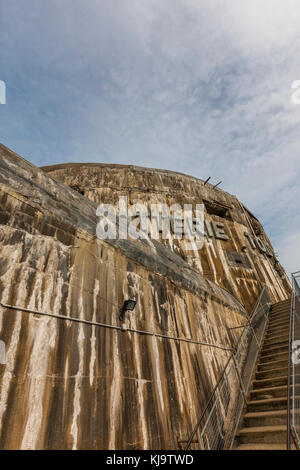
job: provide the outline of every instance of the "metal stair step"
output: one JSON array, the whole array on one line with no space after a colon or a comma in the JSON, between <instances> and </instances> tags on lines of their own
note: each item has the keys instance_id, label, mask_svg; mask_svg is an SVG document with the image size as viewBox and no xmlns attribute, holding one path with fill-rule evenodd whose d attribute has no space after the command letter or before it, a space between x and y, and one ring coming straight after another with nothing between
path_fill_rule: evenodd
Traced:
<instances>
[{"instance_id":1,"label":"metal stair step","mask_svg":"<svg viewBox=\"0 0 300 470\"><path fill-rule=\"evenodd\" d=\"M287 397L287 389L288 389L287 385L279 385L277 386L270 387L266 387L259 389L254 389L250 391L249 395L251 400L255 400L267 398L278 397Z\"/></svg>"},{"instance_id":2,"label":"metal stair step","mask_svg":"<svg viewBox=\"0 0 300 470\"><path fill-rule=\"evenodd\" d=\"M247 427L243 428L239 431L237 436L239 442L244 443L263 443L278 444L276 443L284 444L286 439L286 426L282 425L273 425L271 426L267 426Z\"/></svg>"},{"instance_id":3,"label":"metal stair step","mask_svg":"<svg viewBox=\"0 0 300 470\"><path fill-rule=\"evenodd\" d=\"M284 310L289 312L290 310L290 303L286 303L288 304L277 305L273 305L275 306L270 310L270 314L274 314L272 313L279 311Z\"/></svg>"},{"instance_id":4,"label":"metal stair step","mask_svg":"<svg viewBox=\"0 0 300 470\"><path fill-rule=\"evenodd\" d=\"M276 335L272 336L274 337L266 338L263 343L265 347L265 345L277 344L275 343L279 342L278 343L286 341L288 341L289 336L287 332L286 334Z\"/></svg>"},{"instance_id":5,"label":"metal stair step","mask_svg":"<svg viewBox=\"0 0 300 470\"><path fill-rule=\"evenodd\" d=\"M285 346L288 350L288 340L283 340L281 341L280 341L272 343L265 343L264 342L262 351L266 351L279 348L284 348Z\"/></svg>"},{"instance_id":6,"label":"metal stair step","mask_svg":"<svg viewBox=\"0 0 300 470\"><path fill-rule=\"evenodd\" d=\"M282 359L278 360L271 361L261 362L258 364L257 369L259 372L262 371L272 369L280 368L285 367L287 368L288 364L288 355L286 355L286 357Z\"/></svg>"},{"instance_id":7,"label":"metal stair step","mask_svg":"<svg viewBox=\"0 0 300 470\"><path fill-rule=\"evenodd\" d=\"M288 378L287 374L282 376L274 377L261 379L259 380L253 380L253 390L256 389L269 388L270 386L274 386L287 385Z\"/></svg>"},{"instance_id":8,"label":"metal stair step","mask_svg":"<svg viewBox=\"0 0 300 470\"><path fill-rule=\"evenodd\" d=\"M247 408L248 412L253 411L268 411L282 409L286 410L287 406L287 398L285 397L272 397L274 398L269 398L261 400L252 400L247 403Z\"/></svg>"},{"instance_id":9,"label":"metal stair step","mask_svg":"<svg viewBox=\"0 0 300 470\"><path fill-rule=\"evenodd\" d=\"M281 377L282 375L286 375L287 373L288 368L287 365L284 367L274 368L273 369L272 364L269 365L272 366L268 369L259 371L258 369L255 374L255 378L256 380L265 379L270 379L278 377Z\"/></svg>"},{"instance_id":10,"label":"metal stair step","mask_svg":"<svg viewBox=\"0 0 300 470\"><path fill-rule=\"evenodd\" d=\"M248 443L246 444L241 444L237 446L234 450L242 451L263 450L267 450L271 451L278 450L286 450L286 444L282 444L278 443L279 444L269 443Z\"/></svg>"},{"instance_id":11,"label":"metal stair step","mask_svg":"<svg viewBox=\"0 0 300 470\"><path fill-rule=\"evenodd\" d=\"M289 298L284 299L272 304L273 309L275 307L281 306L279 305L288 304L286 303L290 304L291 300L290 296Z\"/></svg>"},{"instance_id":12,"label":"metal stair step","mask_svg":"<svg viewBox=\"0 0 300 470\"><path fill-rule=\"evenodd\" d=\"M244 415L244 419L243 424L244 422L245 427L270 426L277 425L286 425L287 419L287 414L286 410L274 410L270 411L254 412L249 412Z\"/></svg>"},{"instance_id":13,"label":"metal stair step","mask_svg":"<svg viewBox=\"0 0 300 470\"><path fill-rule=\"evenodd\" d=\"M288 350L285 351L287 352L279 352L272 354L260 356L260 364L262 364L268 362L283 360L288 360Z\"/></svg>"},{"instance_id":14,"label":"metal stair step","mask_svg":"<svg viewBox=\"0 0 300 470\"><path fill-rule=\"evenodd\" d=\"M273 312L270 314L269 315L269 320L277 320L281 319L288 320L290 319L290 312L279 311L277 312Z\"/></svg>"},{"instance_id":15,"label":"metal stair step","mask_svg":"<svg viewBox=\"0 0 300 470\"><path fill-rule=\"evenodd\" d=\"M269 314L269 318L271 319L280 318L290 318L290 311L288 310L278 310L280 311L273 312Z\"/></svg>"},{"instance_id":16,"label":"metal stair step","mask_svg":"<svg viewBox=\"0 0 300 470\"><path fill-rule=\"evenodd\" d=\"M288 314L290 314L290 305L284 305L286 306L282 305L284 306L280 306L271 310L269 314L269 315L273 315L278 313L279 312L284 312Z\"/></svg>"},{"instance_id":17,"label":"metal stair step","mask_svg":"<svg viewBox=\"0 0 300 470\"><path fill-rule=\"evenodd\" d=\"M268 336L272 334L278 333L279 332L283 332L280 334L285 334L289 332L289 323L284 324L286 325L274 325L276 326L269 325L266 330L266 335Z\"/></svg>"},{"instance_id":18,"label":"metal stair step","mask_svg":"<svg viewBox=\"0 0 300 470\"><path fill-rule=\"evenodd\" d=\"M262 358L271 354L275 354L281 352L288 352L288 343L286 340L285 342L277 344L275 344L264 346L263 347L260 354L261 356Z\"/></svg>"},{"instance_id":19,"label":"metal stair step","mask_svg":"<svg viewBox=\"0 0 300 470\"><path fill-rule=\"evenodd\" d=\"M290 319L290 316L288 315L278 315L270 317L269 318L269 324L271 324L277 322L285 322L289 323Z\"/></svg>"},{"instance_id":20,"label":"metal stair step","mask_svg":"<svg viewBox=\"0 0 300 470\"><path fill-rule=\"evenodd\" d=\"M277 303L272 305L270 311L271 313L278 310L283 309L290 309L290 307L291 303L290 298L288 302L283 302Z\"/></svg>"},{"instance_id":21,"label":"metal stair step","mask_svg":"<svg viewBox=\"0 0 300 470\"><path fill-rule=\"evenodd\" d=\"M280 326L284 326L289 327L289 323L290 323L289 319L285 319L287 320L280 318L282 319L278 319L270 320L269 324L268 322L267 330L270 330L270 328L274 328Z\"/></svg>"},{"instance_id":22,"label":"metal stair step","mask_svg":"<svg viewBox=\"0 0 300 470\"><path fill-rule=\"evenodd\" d=\"M270 310L271 313L274 313L272 312L284 309L289 311L290 309L290 302L286 303L280 304L274 304L273 308L271 309Z\"/></svg>"}]
</instances>

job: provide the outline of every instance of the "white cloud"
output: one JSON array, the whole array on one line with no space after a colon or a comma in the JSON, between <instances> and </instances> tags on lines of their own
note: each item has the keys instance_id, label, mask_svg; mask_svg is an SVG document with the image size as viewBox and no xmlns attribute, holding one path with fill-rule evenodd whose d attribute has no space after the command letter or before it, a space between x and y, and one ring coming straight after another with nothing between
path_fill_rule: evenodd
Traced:
<instances>
[{"instance_id":1,"label":"white cloud","mask_svg":"<svg viewBox=\"0 0 300 470\"><path fill-rule=\"evenodd\" d=\"M5 80L18 97L15 109L7 105L0 110L5 112L1 133L8 138L4 142L41 164L63 161L98 161L135 164L176 170L204 178L211 175L213 181L223 180L223 188L235 194L262 219L272 241L280 248L287 238L300 232L299 208L300 146L299 139L300 107L291 103L291 83L300 78L300 4L298 0L253 0L249 2L238 0L90 0L86 2L79 0L43 2L28 0L9 0L0 16L0 64L5 63ZM291 271L291 257L284 255L287 271Z\"/></svg>"},{"instance_id":2,"label":"white cloud","mask_svg":"<svg viewBox=\"0 0 300 470\"><path fill-rule=\"evenodd\" d=\"M289 271L286 273L289 275L293 272L300 271L300 232L288 234L281 240L280 246L278 249L278 253L280 260L283 265L288 267Z\"/></svg>"}]
</instances>

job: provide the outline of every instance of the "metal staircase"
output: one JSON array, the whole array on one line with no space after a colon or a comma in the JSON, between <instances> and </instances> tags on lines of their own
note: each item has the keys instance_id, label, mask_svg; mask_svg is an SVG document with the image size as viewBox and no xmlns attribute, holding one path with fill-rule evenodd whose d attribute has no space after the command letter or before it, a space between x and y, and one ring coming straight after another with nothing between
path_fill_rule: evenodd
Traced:
<instances>
[{"instance_id":1,"label":"metal staircase","mask_svg":"<svg viewBox=\"0 0 300 470\"><path fill-rule=\"evenodd\" d=\"M272 305L270 310L268 323L259 355L255 373L247 396L247 400L239 431L236 436L234 448L238 450L277 450L286 449L287 431L287 409L288 387L288 366L289 332L291 299L289 299ZM300 393L300 387L298 386L296 392L298 396Z\"/></svg>"},{"instance_id":2,"label":"metal staircase","mask_svg":"<svg viewBox=\"0 0 300 470\"><path fill-rule=\"evenodd\" d=\"M269 312L271 303L267 288L263 287L252 313L243 327L242 331L234 349L229 357L221 375L211 394L203 411L187 442L185 450L189 449L190 445L195 442L199 444L201 449L216 450L231 449L235 442L235 438L240 418L247 400L247 396L259 352L261 348L265 330L268 323Z\"/></svg>"},{"instance_id":3,"label":"metal staircase","mask_svg":"<svg viewBox=\"0 0 300 470\"><path fill-rule=\"evenodd\" d=\"M272 304L266 287L264 287L232 353L229 358L217 383L211 394L202 414L192 432L185 448L186 451L192 443L196 443L204 450L220 450L224 449L245 450L271 450L300 449L300 272L292 274L293 291L291 299Z\"/></svg>"}]
</instances>

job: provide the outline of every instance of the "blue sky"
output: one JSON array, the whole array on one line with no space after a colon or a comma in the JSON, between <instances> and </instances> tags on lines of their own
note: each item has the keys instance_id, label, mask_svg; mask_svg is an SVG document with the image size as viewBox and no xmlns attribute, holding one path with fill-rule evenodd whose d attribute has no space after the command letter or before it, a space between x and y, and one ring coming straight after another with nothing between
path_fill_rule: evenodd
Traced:
<instances>
[{"instance_id":1,"label":"blue sky","mask_svg":"<svg viewBox=\"0 0 300 470\"><path fill-rule=\"evenodd\" d=\"M64 162L112 162L171 169L204 178L211 176L213 182L223 181L222 188L240 198L261 220L287 272L300 269L300 106L291 102L292 82L300 79L300 4L298 0L226 0L0 0L0 80L6 81L7 103L0 106L0 141L36 165L46 165Z\"/></svg>"}]
</instances>

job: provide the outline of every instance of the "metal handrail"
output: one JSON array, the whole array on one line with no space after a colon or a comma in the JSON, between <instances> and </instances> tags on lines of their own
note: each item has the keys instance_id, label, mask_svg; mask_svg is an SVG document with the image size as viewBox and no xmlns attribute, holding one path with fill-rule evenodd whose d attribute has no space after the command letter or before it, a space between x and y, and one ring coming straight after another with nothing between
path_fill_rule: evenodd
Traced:
<instances>
[{"instance_id":1,"label":"metal handrail","mask_svg":"<svg viewBox=\"0 0 300 470\"><path fill-rule=\"evenodd\" d=\"M239 304L243 312L245 312L247 315L247 312L244 304L243 304L227 289L222 286L221 287L218 283L218 287L222 290L223 290L228 294L229 294L231 298L233 298L234 301Z\"/></svg>"},{"instance_id":2,"label":"metal handrail","mask_svg":"<svg viewBox=\"0 0 300 470\"><path fill-rule=\"evenodd\" d=\"M259 295L252 311L252 314L248 317L247 322L243 327L243 329L238 339L235 344L229 357L217 382L212 392L211 393L209 398L199 419L190 436L184 449L184 450L188 450L199 427L204 417L206 412L216 393L219 385L224 377L229 364L232 359L234 360L237 349L241 339L246 329L249 325L256 314L258 306L265 292L268 292L266 286L263 287Z\"/></svg>"},{"instance_id":3,"label":"metal handrail","mask_svg":"<svg viewBox=\"0 0 300 470\"><path fill-rule=\"evenodd\" d=\"M258 298L257 299L257 300L253 308L252 312L253 312L250 318L250 322L256 313L257 308L264 294L267 290L266 286L263 286L263 287Z\"/></svg>"},{"instance_id":4,"label":"metal handrail","mask_svg":"<svg viewBox=\"0 0 300 470\"><path fill-rule=\"evenodd\" d=\"M290 442L290 433L291 435L290 428L290 390L291 368L291 350L292 334L292 330L293 308L293 301L294 293L293 295L294 290L293 289L292 294L290 308L289 330L288 349L288 370L287 391L287 450L290 450L291 447ZM292 275L292 284L293 282L293 273Z\"/></svg>"},{"instance_id":5,"label":"metal handrail","mask_svg":"<svg viewBox=\"0 0 300 470\"><path fill-rule=\"evenodd\" d=\"M287 450L291 450L291 434L293 438L291 426L291 421L290 417L291 411L291 389L290 391L291 385L291 355L292 351L293 331L294 319L296 296L296 287L295 287L297 283L296 278L300 276L300 270L291 274L292 284L292 292L290 308L289 330L288 349L288 378L287 383L288 387L287 394ZM295 441L296 447L298 447L297 443Z\"/></svg>"},{"instance_id":6,"label":"metal handrail","mask_svg":"<svg viewBox=\"0 0 300 470\"><path fill-rule=\"evenodd\" d=\"M211 394L203 411L200 418L195 426L189 439L184 450L188 450L190 445L191 444L196 433L199 427L208 408L215 394L220 383L224 376L227 369L228 365L233 357L233 353L232 352L222 372L220 377L217 382Z\"/></svg>"}]
</instances>

